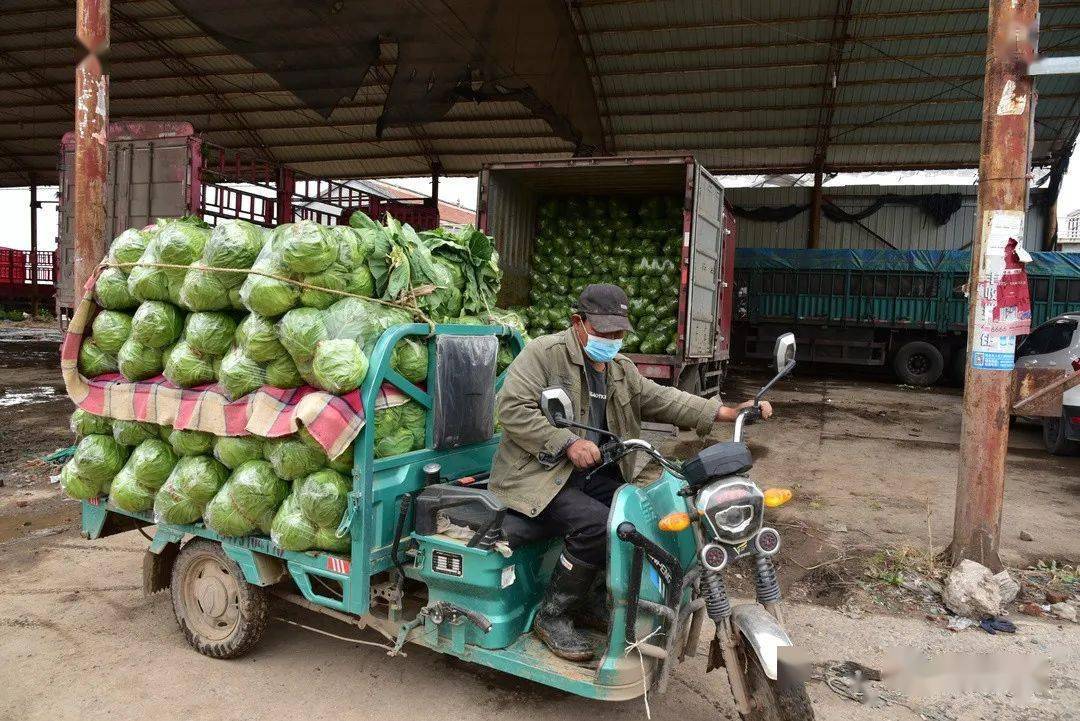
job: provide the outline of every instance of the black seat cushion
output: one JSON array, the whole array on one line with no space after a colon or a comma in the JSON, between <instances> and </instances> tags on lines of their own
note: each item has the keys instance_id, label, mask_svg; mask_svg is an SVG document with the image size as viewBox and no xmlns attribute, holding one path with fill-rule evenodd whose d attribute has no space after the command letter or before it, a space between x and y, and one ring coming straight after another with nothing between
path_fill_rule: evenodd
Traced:
<instances>
[{"instance_id":1,"label":"black seat cushion","mask_svg":"<svg viewBox=\"0 0 1080 721\"><path fill-rule=\"evenodd\" d=\"M530 543L552 537L553 533L540 522L509 509L504 518L502 524L503 537L512 549ZM490 512L476 504L468 504L444 509L441 511L452 524L478 530L490 519Z\"/></svg>"}]
</instances>

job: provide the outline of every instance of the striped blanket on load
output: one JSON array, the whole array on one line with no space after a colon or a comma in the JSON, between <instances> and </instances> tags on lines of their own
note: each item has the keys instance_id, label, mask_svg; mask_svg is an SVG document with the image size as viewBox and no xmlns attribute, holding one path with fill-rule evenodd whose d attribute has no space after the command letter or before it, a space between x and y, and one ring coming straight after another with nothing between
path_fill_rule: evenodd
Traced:
<instances>
[{"instance_id":1,"label":"striped blanket on load","mask_svg":"<svg viewBox=\"0 0 1080 721\"><path fill-rule=\"evenodd\" d=\"M70 323L61 347L61 368L68 396L78 407L95 414L121 420L147 421L183 430L198 430L221 436L255 435L272 438L296 433L302 424L323 447L331 459L340 455L359 434L364 424L364 411L359 390L338 397L310 386L292 389L280 389L267 386L231 402L217 383L187 389L179 388L160 376L140 382L130 382L115 372L87 380L78 370L78 356L84 334L88 335L97 307L92 298L95 273L88 282L85 294ZM384 383L378 396L377 409L402 405L409 397L392 385Z\"/></svg>"}]
</instances>

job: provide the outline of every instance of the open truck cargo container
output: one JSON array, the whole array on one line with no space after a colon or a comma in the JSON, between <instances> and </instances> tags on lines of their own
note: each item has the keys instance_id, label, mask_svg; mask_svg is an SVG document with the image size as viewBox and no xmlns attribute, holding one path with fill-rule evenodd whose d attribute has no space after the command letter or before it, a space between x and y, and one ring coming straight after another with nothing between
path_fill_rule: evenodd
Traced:
<instances>
[{"instance_id":1,"label":"open truck cargo container","mask_svg":"<svg viewBox=\"0 0 1080 721\"><path fill-rule=\"evenodd\" d=\"M422 231L439 226L438 208L428 199L405 200L385 198L345 183L311 176L247 153L218 146L200 137L188 122L120 122L110 123L108 133L105 231L100 255L111 240L128 228L146 226L158 219L192 215L214 225L221 219L241 219L266 227L307 219L326 225L345 224L354 211L360 211L382 222L388 213ZM60 192L57 248L59 277L56 296L57 316L70 316L78 300L72 288L74 273L74 184L75 139L72 131L63 136L59 158Z\"/></svg>"},{"instance_id":2,"label":"open truck cargo container","mask_svg":"<svg viewBox=\"0 0 1080 721\"><path fill-rule=\"evenodd\" d=\"M787 330L796 332L800 360L870 366L889 365L901 382L923 385L935 384L945 374L962 383L966 350L968 299L965 292L970 266L970 251L827 250L740 248L736 255L736 353L752 358L769 358L776 337ZM1080 258L1068 253L1035 252L1026 266L1033 328L1060 314L1080 310Z\"/></svg>"},{"instance_id":3,"label":"open truck cargo container","mask_svg":"<svg viewBox=\"0 0 1080 721\"><path fill-rule=\"evenodd\" d=\"M729 357L735 240L735 219L725 204L723 186L691 156L653 156L572 159L487 164L481 169L477 210L480 229L495 238L504 274L499 304L504 307L526 306L529 302L533 249L539 230L539 205L544 199L597 196L642 196L662 194L682 196L682 251L678 285L673 284L669 292L679 295L675 354L628 354L645 377L704 395L716 394L724 378Z\"/></svg>"}]
</instances>

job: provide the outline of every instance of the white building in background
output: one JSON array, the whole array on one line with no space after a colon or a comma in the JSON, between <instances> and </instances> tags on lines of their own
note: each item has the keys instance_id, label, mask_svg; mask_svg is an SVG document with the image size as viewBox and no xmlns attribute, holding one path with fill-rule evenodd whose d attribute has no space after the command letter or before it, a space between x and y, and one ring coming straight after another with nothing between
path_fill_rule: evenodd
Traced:
<instances>
[{"instance_id":1,"label":"white building in background","mask_svg":"<svg viewBox=\"0 0 1080 721\"><path fill-rule=\"evenodd\" d=\"M1080 252L1080 209L1071 211L1067 216L1064 227L1059 228L1058 249L1063 252Z\"/></svg>"}]
</instances>

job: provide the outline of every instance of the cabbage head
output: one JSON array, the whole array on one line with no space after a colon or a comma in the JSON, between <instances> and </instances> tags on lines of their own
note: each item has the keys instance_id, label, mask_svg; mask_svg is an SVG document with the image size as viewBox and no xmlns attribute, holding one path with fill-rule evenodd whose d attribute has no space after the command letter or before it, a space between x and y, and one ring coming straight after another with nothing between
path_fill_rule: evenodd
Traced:
<instances>
[{"instance_id":1,"label":"cabbage head","mask_svg":"<svg viewBox=\"0 0 1080 721\"><path fill-rule=\"evenodd\" d=\"M203 265L217 268L250 269L258 257L266 239L266 230L254 224L243 220L226 220L215 226L204 249L202 260ZM219 273L227 288L239 286L245 278L244 274L234 273Z\"/></svg>"},{"instance_id":2,"label":"cabbage head","mask_svg":"<svg viewBox=\"0 0 1080 721\"><path fill-rule=\"evenodd\" d=\"M391 354L391 368L395 370L408 380L414 383L419 383L425 380L428 374L428 347L426 342L405 338L398 342Z\"/></svg>"},{"instance_id":3,"label":"cabbage head","mask_svg":"<svg viewBox=\"0 0 1080 721\"><path fill-rule=\"evenodd\" d=\"M188 388L212 382L216 379L212 363L206 358L195 352L186 341L182 339L170 350L164 369L164 376L172 383L182 388Z\"/></svg>"},{"instance_id":4,"label":"cabbage head","mask_svg":"<svg viewBox=\"0 0 1080 721\"><path fill-rule=\"evenodd\" d=\"M326 464L327 458L323 449L304 443L297 435L273 439L267 439L264 449L264 458L269 461L276 475L287 480L295 480L311 474Z\"/></svg>"},{"instance_id":5,"label":"cabbage head","mask_svg":"<svg viewBox=\"0 0 1080 721\"><path fill-rule=\"evenodd\" d=\"M317 309L304 307L291 310L286 313L278 323L277 330L280 342L291 357L298 363L311 361L314 357L316 348L320 342L327 339L326 331L321 312Z\"/></svg>"},{"instance_id":6,"label":"cabbage head","mask_svg":"<svg viewBox=\"0 0 1080 721\"><path fill-rule=\"evenodd\" d=\"M128 289L128 274L122 270L117 268L105 268L100 273L95 284L94 295L98 305L109 310L130 310L135 308L139 305L139 301L133 297Z\"/></svg>"},{"instance_id":7,"label":"cabbage head","mask_svg":"<svg viewBox=\"0 0 1080 721\"><path fill-rule=\"evenodd\" d=\"M338 258L339 250L334 238L329 229L311 221L303 220L293 224L278 227L281 257L285 266L292 274L311 274L323 272Z\"/></svg>"},{"instance_id":8,"label":"cabbage head","mask_svg":"<svg viewBox=\"0 0 1080 721\"><path fill-rule=\"evenodd\" d=\"M385 330L395 325L412 323L412 316L410 312L399 308L383 305L364 298L344 297L323 312L323 321L328 338L349 338L357 341L366 353L370 353L376 341Z\"/></svg>"},{"instance_id":9,"label":"cabbage head","mask_svg":"<svg viewBox=\"0 0 1080 721\"><path fill-rule=\"evenodd\" d=\"M125 466L115 477L112 482L109 494L109 499L112 504L128 512L141 512L149 510L153 507L155 491L138 483L130 469Z\"/></svg>"},{"instance_id":10,"label":"cabbage head","mask_svg":"<svg viewBox=\"0 0 1080 721\"><path fill-rule=\"evenodd\" d=\"M303 276L302 281L318 288L345 291L350 274L347 268L336 263L322 272ZM341 295L311 288L303 288L301 293L300 302L302 306L320 309L325 309L342 297Z\"/></svg>"},{"instance_id":11,"label":"cabbage head","mask_svg":"<svg viewBox=\"0 0 1080 721\"><path fill-rule=\"evenodd\" d=\"M270 464L265 461L253 460L245 463L236 469L206 507L204 517L206 525L223 536L240 536L249 534L258 529L268 533L275 513L288 494L288 487L285 481L275 475Z\"/></svg>"},{"instance_id":12,"label":"cabbage head","mask_svg":"<svg viewBox=\"0 0 1080 721\"><path fill-rule=\"evenodd\" d=\"M172 344L179 338L183 324L183 314L174 304L158 301L145 301L140 305L133 318L131 337L140 343L151 348L162 349Z\"/></svg>"},{"instance_id":13,"label":"cabbage head","mask_svg":"<svg viewBox=\"0 0 1080 721\"><path fill-rule=\"evenodd\" d=\"M315 543L315 547L322 550L341 553L350 551L351 547L351 536L348 534L341 538L336 537L336 528L319 528L316 530Z\"/></svg>"},{"instance_id":14,"label":"cabbage head","mask_svg":"<svg viewBox=\"0 0 1080 721\"><path fill-rule=\"evenodd\" d=\"M197 353L207 356L224 356L231 347L237 324L229 314L221 312L196 312L191 314L186 318L184 335L190 348Z\"/></svg>"},{"instance_id":15,"label":"cabbage head","mask_svg":"<svg viewBox=\"0 0 1080 721\"><path fill-rule=\"evenodd\" d=\"M97 346L109 355L115 355L131 333L132 319L130 315L117 311L103 310L95 316L92 325L92 336Z\"/></svg>"},{"instance_id":16,"label":"cabbage head","mask_svg":"<svg viewBox=\"0 0 1080 721\"><path fill-rule=\"evenodd\" d=\"M87 378L93 378L108 373L112 373L118 371L118 363L117 358L108 354L97 345L92 337L83 341L79 351L78 366L80 373Z\"/></svg>"},{"instance_id":17,"label":"cabbage head","mask_svg":"<svg viewBox=\"0 0 1080 721\"><path fill-rule=\"evenodd\" d=\"M80 475L77 471L73 460L69 460L63 467L60 474L60 484L62 489L71 497L78 500L86 500L94 498L101 494L103 487L102 483L89 480Z\"/></svg>"},{"instance_id":18,"label":"cabbage head","mask_svg":"<svg viewBox=\"0 0 1080 721\"><path fill-rule=\"evenodd\" d=\"M400 427L375 440L374 453L375 458L380 458L394 456L409 452L414 449L415 438L412 432L408 428Z\"/></svg>"},{"instance_id":19,"label":"cabbage head","mask_svg":"<svg viewBox=\"0 0 1080 721\"><path fill-rule=\"evenodd\" d=\"M237 345L253 360L259 363L266 363L283 354L285 350L278 338L274 323L266 317L251 312L244 319L237 328L235 336Z\"/></svg>"},{"instance_id":20,"label":"cabbage head","mask_svg":"<svg viewBox=\"0 0 1080 721\"><path fill-rule=\"evenodd\" d=\"M84 437L78 444L72 459L74 472L91 482L103 484L111 480L123 466L128 456L128 449L115 441L112 436L101 434L92 434Z\"/></svg>"},{"instance_id":21,"label":"cabbage head","mask_svg":"<svg viewBox=\"0 0 1080 721\"><path fill-rule=\"evenodd\" d=\"M368 359L355 341L345 338L322 341L318 346L313 361L312 371L319 387L333 394L340 395L353 391L361 385L368 371Z\"/></svg>"},{"instance_id":22,"label":"cabbage head","mask_svg":"<svg viewBox=\"0 0 1080 721\"><path fill-rule=\"evenodd\" d=\"M168 441L174 452L180 456L187 456L204 455L210 453L214 443L215 436L209 433L193 430L179 430L173 429L169 434Z\"/></svg>"},{"instance_id":23,"label":"cabbage head","mask_svg":"<svg viewBox=\"0 0 1080 721\"><path fill-rule=\"evenodd\" d=\"M199 222L191 222L186 219L166 222L158 234L156 245L158 262L177 265L189 265L197 261L201 256L205 245L210 236L209 227Z\"/></svg>"},{"instance_id":24,"label":"cabbage head","mask_svg":"<svg viewBox=\"0 0 1080 721\"><path fill-rule=\"evenodd\" d=\"M127 462L126 468L138 483L148 489L155 491L163 485L178 461L178 457L167 443L157 438L152 438L143 441L135 448Z\"/></svg>"},{"instance_id":25,"label":"cabbage head","mask_svg":"<svg viewBox=\"0 0 1080 721\"><path fill-rule=\"evenodd\" d=\"M131 269L127 279L129 293L136 301L170 301L170 277L163 268L143 266L136 266Z\"/></svg>"},{"instance_id":26,"label":"cabbage head","mask_svg":"<svg viewBox=\"0 0 1080 721\"><path fill-rule=\"evenodd\" d=\"M159 432L157 424L139 421L115 420L112 423L112 436L120 445L134 447L151 438L159 439Z\"/></svg>"},{"instance_id":27,"label":"cabbage head","mask_svg":"<svg viewBox=\"0 0 1080 721\"><path fill-rule=\"evenodd\" d=\"M265 371L266 377L266 384L273 387L286 389L291 388L297 388L305 384L294 362L287 354L283 354L266 365Z\"/></svg>"},{"instance_id":28,"label":"cabbage head","mask_svg":"<svg viewBox=\"0 0 1080 721\"><path fill-rule=\"evenodd\" d=\"M176 301L180 306L193 311L211 311L222 310L230 308L229 289L220 277L225 274L197 269L191 269L185 274L176 297Z\"/></svg>"},{"instance_id":29,"label":"cabbage head","mask_svg":"<svg viewBox=\"0 0 1080 721\"><path fill-rule=\"evenodd\" d=\"M239 436L237 437L219 437L215 439L213 454L216 459L230 469L234 469L249 460L263 460L265 439L255 436Z\"/></svg>"},{"instance_id":30,"label":"cabbage head","mask_svg":"<svg viewBox=\"0 0 1080 721\"><path fill-rule=\"evenodd\" d=\"M242 396L255 391L265 384L266 378L265 370L240 348L233 348L221 361L218 372L218 381L230 399L234 400Z\"/></svg>"},{"instance_id":31,"label":"cabbage head","mask_svg":"<svg viewBox=\"0 0 1080 721\"><path fill-rule=\"evenodd\" d=\"M203 510L225 482L229 475L227 468L206 455L193 455L180 460L153 500L153 519L160 523L192 523L202 518Z\"/></svg>"},{"instance_id":32,"label":"cabbage head","mask_svg":"<svg viewBox=\"0 0 1080 721\"><path fill-rule=\"evenodd\" d=\"M180 459L155 497L154 506L155 521L176 524L192 524L200 518L206 505L220 489L229 475L229 471L220 463L207 456L193 456Z\"/></svg>"},{"instance_id":33,"label":"cabbage head","mask_svg":"<svg viewBox=\"0 0 1080 721\"><path fill-rule=\"evenodd\" d=\"M77 408L72 414L70 420L70 428L72 433L80 438L92 434L97 434L110 435L112 432L112 427L113 421L109 418L93 414L81 408Z\"/></svg>"},{"instance_id":34,"label":"cabbage head","mask_svg":"<svg viewBox=\"0 0 1080 721\"><path fill-rule=\"evenodd\" d=\"M301 511L295 490L284 501L274 517L271 527L270 538L277 545L285 550L298 551L306 551L315 549L317 528Z\"/></svg>"},{"instance_id":35,"label":"cabbage head","mask_svg":"<svg viewBox=\"0 0 1080 721\"><path fill-rule=\"evenodd\" d=\"M108 255L109 261L120 264L138 262L150 241L151 237L148 233L133 228L124 231L112 241Z\"/></svg>"},{"instance_id":36,"label":"cabbage head","mask_svg":"<svg viewBox=\"0 0 1080 721\"><path fill-rule=\"evenodd\" d=\"M366 264L363 264L358 266L349 273L346 282L345 290L350 293L366 297L370 297L374 295L374 279L370 270Z\"/></svg>"},{"instance_id":37,"label":"cabbage head","mask_svg":"<svg viewBox=\"0 0 1080 721\"><path fill-rule=\"evenodd\" d=\"M252 312L267 317L277 317L297 305L301 295L301 288L295 284L272 278L259 275L248 275L240 289L240 297L245 307ZM256 266L256 269L283 277L289 275L278 264L270 263L263 267Z\"/></svg>"},{"instance_id":38,"label":"cabbage head","mask_svg":"<svg viewBox=\"0 0 1080 721\"><path fill-rule=\"evenodd\" d=\"M350 485L342 475L325 467L305 477L295 485L294 492L297 497L302 513L316 526L337 528L345 512Z\"/></svg>"},{"instance_id":39,"label":"cabbage head","mask_svg":"<svg viewBox=\"0 0 1080 721\"><path fill-rule=\"evenodd\" d=\"M399 407L399 416L401 427L410 431L414 440L412 450L422 448L425 444L427 410L420 404L412 399Z\"/></svg>"},{"instance_id":40,"label":"cabbage head","mask_svg":"<svg viewBox=\"0 0 1080 721\"><path fill-rule=\"evenodd\" d=\"M141 381L158 375L163 371L162 351L145 345L130 337L121 348L118 357L119 371L128 381Z\"/></svg>"}]
</instances>

